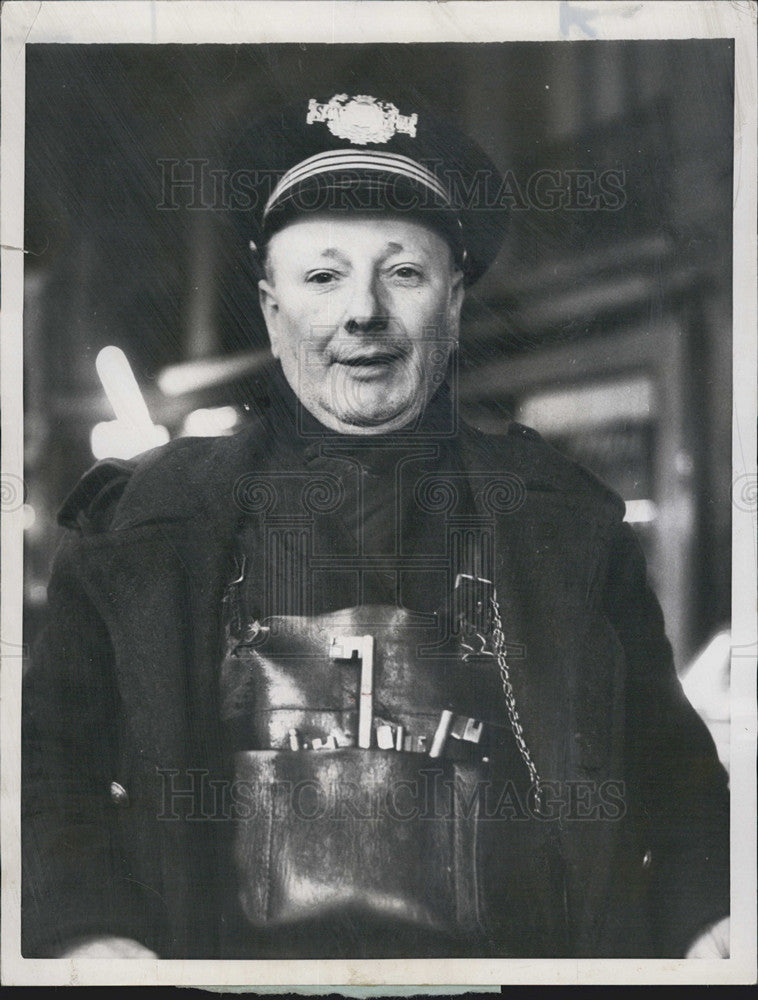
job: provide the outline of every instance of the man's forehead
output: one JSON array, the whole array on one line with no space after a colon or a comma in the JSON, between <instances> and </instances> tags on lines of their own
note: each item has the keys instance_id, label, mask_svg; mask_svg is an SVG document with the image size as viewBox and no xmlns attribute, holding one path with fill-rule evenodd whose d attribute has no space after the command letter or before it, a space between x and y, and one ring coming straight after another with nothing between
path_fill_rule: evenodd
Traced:
<instances>
[{"instance_id":1,"label":"man's forehead","mask_svg":"<svg viewBox=\"0 0 758 1000\"><path fill-rule=\"evenodd\" d=\"M301 245L324 257L333 258L343 256L352 249L370 249L375 252L396 253L411 249L423 252L437 252L439 248L447 246L447 241L434 227L416 219L394 215L389 212L369 216L354 214L330 214L295 217L270 238L270 244L274 246L280 243Z\"/></svg>"}]
</instances>

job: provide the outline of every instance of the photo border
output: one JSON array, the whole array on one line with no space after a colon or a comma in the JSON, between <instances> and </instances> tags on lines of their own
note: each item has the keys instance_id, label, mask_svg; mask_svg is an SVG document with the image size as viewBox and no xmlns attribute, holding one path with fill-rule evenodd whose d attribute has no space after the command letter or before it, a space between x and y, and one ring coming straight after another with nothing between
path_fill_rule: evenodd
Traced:
<instances>
[{"instance_id":1,"label":"photo border","mask_svg":"<svg viewBox=\"0 0 758 1000\"><path fill-rule=\"evenodd\" d=\"M1 229L2 301L0 337L2 390L2 659L0 731L2 735L2 976L4 984L153 984L201 986L453 984L734 983L755 982L756 960L756 588L756 240L756 3L707 0L686 4L673 0L577 3L468 0L438 4L432 0L380 0L193 2L162 0L158 2L30 2L10 0L2 8ZM23 394L23 351L25 46L40 43L164 43L387 42L565 41L586 39L727 38L735 39L733 290L733 361L731 770L732 890L731 958L723 960L569 959L182 960L23 959L20 955L20 839L19 812L21 668L26 655L22 631L23 516Z\"/></svg>"}]
</instances>

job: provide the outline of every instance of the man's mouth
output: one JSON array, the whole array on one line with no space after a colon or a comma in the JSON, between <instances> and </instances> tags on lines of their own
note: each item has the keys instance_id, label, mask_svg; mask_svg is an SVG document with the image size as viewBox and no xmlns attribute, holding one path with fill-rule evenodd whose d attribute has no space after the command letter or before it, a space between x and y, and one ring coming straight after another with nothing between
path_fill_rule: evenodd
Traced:
<instances>
[{"instance_id":1,"label":"man's mouth","mask_svg":"<svg viewBox=\"0 0 758 1000\"><path fill-rule=\"evenodd\" d=\"M393 364L406 358L406 352L398 347L382 347L381 349L343 355L338 355L333 359L333 363L349 369L356 375L378 374L391 368Z\"/></svg>"},{"instance_id":2,"label":"man's mouth","mask_svg":"<svg viewBox=\"0 0 758 1000\"><path fill-rule=\"evenodd\" d=\"M360 355L348 358L337 358L337 363L345 365L349 367L359 367L386 366L394 361L399 360L402 355L400 351L384 351L366 355Z\"/></svg>"}]
</instances>

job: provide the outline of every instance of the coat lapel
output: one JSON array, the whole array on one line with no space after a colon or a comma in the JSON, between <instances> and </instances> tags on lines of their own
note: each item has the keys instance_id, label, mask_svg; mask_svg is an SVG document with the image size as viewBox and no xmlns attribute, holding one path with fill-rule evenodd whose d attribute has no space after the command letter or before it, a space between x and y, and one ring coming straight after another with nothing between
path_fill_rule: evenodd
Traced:
<instances>
[{"instance_id":1,"label":"coat lapel","mask_svg":"<svg viewBox=\"0 0 758 1000\"><path fill-rule=\"evenodd\" d=\"M199 461L179 461L174 476L165 468L159 476L135 478L108 532L83 539L79 564L88 592L109 627L127 715L134 720L138 747L163 767L181 759L181 766L202 766L218 763L221 744L217 708L217 673L221 601L230 566L232 540L241 512L235 500L241 478L253 466L260 435L255 427L248 433L216 441Z\"/></svg>"},{"instance_id":2,"label":"coat lapel","mask_svg":"<svg viewBox=\"0 0 758 1000\"><path fill-rule=\"evenodd\" d=\"M583 729L599 730L611 723L611 712L605 698L596 699L591 720L586 719L586 699L577 697L580 679L594 668L588 657L584 638L596 613L596 589L606 548L605 539L614 515L612 506L599 503L598 488L575 474L567 462L565 472L558 464L539 463L546 446L536 447L512 434L500 439L464 435L462 453L466 471L478 486L473 495L481 519L490 525L494 538L494 580L509 652L508 657L519 715L539 773L545 780L561 780L583 770L590 760L582 748ZM568 713L584 713L581 726ZM597 657L599 672L608 669Z\"/></svg>"},{"instance_id":3,"label":"coat lapel","mask_svg":"<svg viewBox=\"0 0 758 1000\"><path fill-rule=\"evenodd\" d=\"M560 821L554 831L563 858L567 929L576 954L595 954L602 934L603 895L611 877L618 824L603 820L602 813L585 814L598 800L598 790L604 781L623 778L624 661L619 642L604 616L601 601L609 534L620 519L619 502L589 478L567 465L540 463L546 449L530 447L510 434L493 454L491 440L466 439L463 454L468 470L488 468L510 478L510 503L493 510L483 490L475 497L481 517L491 517L495 535L494 577L508 648L512 684L525 738L540 777L559 795Z\"/></svg>"}]
</instances>

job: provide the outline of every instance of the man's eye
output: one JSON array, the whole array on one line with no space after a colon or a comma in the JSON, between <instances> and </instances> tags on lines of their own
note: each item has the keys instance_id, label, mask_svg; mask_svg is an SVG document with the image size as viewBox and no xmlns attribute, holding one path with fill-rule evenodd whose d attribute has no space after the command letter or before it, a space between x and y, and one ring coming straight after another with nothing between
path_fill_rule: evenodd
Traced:
<instances>
[{"instance_id":1,"label":"man's eye","mask_svg":"<svg viewBox=\"0 0 758 1000\"><path fill-rule=\"evenodd\" d=\"M306 281L309 283L320 284L322 285L327 284L335 280L336 276L333 272L321 270L310 273L306 277Z\"/></svg>"},{"instance_id":2,"label":"man's eye","mask_svg":"<svg viewBox=\"0 0 758 1000\"><path fill-rule=\"evenodd\" d=\"M402 265L395 268L392 273L392 276L404 281L420 281L422 277L421 271L416 267L409 265Z\"/></svg>"}]
</instances>

